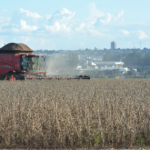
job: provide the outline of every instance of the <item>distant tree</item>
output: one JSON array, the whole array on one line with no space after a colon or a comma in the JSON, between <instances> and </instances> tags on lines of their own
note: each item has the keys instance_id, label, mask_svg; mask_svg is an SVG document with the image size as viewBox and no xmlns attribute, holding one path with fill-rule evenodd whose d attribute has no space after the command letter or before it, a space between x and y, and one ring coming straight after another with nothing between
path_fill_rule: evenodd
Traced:
<instances>
[{"instance_id":1,"label":"distant tree","mask_svg":"<svg viewBox=\"0 0 150 150\"><path fill-rule=\"evenodd\" d=\"M143 48L143 50L147 50L147 48Z\"/></svg>"},{"instance_id":2,"label":"distant tree","mask_svg":"<svg viewBox=\"0 0 150 150\"><path fill-rule=\"evenodd\" d=\"M143 54L139 53L129 53L126 58L125 63L126 66L141 66L143 62L143 58L144 58Z\"/></svg>"},{"instance_id":3,"label":"distant tree","mask_svg":"<svg viewBox=\"0 0 150 150\"><path fill-rule=\"evenodd\" d=\"M103 58L103 61L118 61L126 59L127 55L128 54L120 54L116 55L112 54L105 54Z\"/></svg>"},{"instance_id":4,"label":"distant tree","mask_svg":"<svg viewBox=\"0 0 150 150\"><path fill-rule=\"evenodd\" d=\"M119 74L119 72L120 74L119 69L114 69L113 71L112 69L112 74L115 75Z\"/></svg>"},{"instance_id":5,"label":"distant tree","mask_svg":"<svg viewBox=\"0 0 150 150\"><path fill-rule=\"evenodd\" d=\"M104 78L105 76L103 71L101 71L99 75L99 78Z\"/></svg>"},{"instance_id":6,"label":"distant tree","mask_svg":"<svg viewBox=\"0 0 150 150\"><path fill-rule=\"evenodd\" d=\"M85 74L90 76L92 78L99 78L101 71L94 70L92 71L86 71L84 72Z\"/></svg>"},{"instance_id":7,"label":"distant tree","mask_svg":"<svg viewBox=\"0 0 150 150\"><path fill-rule=\"evenodd\" d=\"M143 66L150 66L150 53L148 53L145 57L143 61Z\"/></svg>"},{"instance_id":8,"label":"distant tree","mask_svg":"<svg viewBox=\"0 0 150 150\"><path fill-rule=\"evenodd\" d=\"M89 51L91 49L86 48L85 51Z\"/></svg>"},{"instance_id":9,"label":"distant tree","mask_svg":"<svg viewBox=\"0 0 150 150\"><path fill-rule=\"evenodd\" d=\"M131 70L126 73L126 77L132 78L136 77L136 74L135 69L134 71L131 67L130 69Z\"/></svg>"},{"instance_id":10,"label":"distant tree","mask_svg":"<svg viewBox=\"0 0 150 150\"><path fill-rule=\"evenodd\" d=\"M103 58L103 61L112 61L114 56L111 54L105 54Z\"/></svg>"},{"instance_id":11,"label":"distant tree","mask_svg":"<svg viewBox=\"0 0 150 150\"><path fill-rule=\"evenodd\" d=\"M95 50L97 50L96 46L94 49Z\"/></svg>"}]
</instances>

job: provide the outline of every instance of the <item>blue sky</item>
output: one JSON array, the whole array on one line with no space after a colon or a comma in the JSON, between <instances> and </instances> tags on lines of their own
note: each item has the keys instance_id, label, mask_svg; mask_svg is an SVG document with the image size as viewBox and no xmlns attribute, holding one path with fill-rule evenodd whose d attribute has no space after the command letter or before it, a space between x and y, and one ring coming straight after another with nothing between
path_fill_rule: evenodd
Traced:
<instances>
[{"instance_id":1,"label":"blue sky","mask_svg":"<svg viewBox=\"0 0 150 150\"><path fill-rule=\"evenodd\" d=\"M106 48L110 48L110 42L115 41L117 42L117 48L140 48L140 40L142 44L142 48L146 47L150 48L150 4L150 0L83 0L78 0L74 1L68 0L11 0L0 1L0 2L0 47L6 44L11 42L20 43L25 43L30 47L35 50L39 49L58 50L62 49L69 50L73 50L89 48L93 49L96 47L100 49Z\"/></svg>"}]
</instances>

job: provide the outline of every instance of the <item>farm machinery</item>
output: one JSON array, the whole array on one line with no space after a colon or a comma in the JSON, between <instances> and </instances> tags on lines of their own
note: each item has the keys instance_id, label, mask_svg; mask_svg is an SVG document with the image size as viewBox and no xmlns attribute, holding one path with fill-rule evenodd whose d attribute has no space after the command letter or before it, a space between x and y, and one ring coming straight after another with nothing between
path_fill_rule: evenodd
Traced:
<instances>
[{"instance_id":1,"label":"farm machinery","mask_svg":"<svg viewBox=\"0 0 150 150\"><path fill-rule=\"evenodd\" d=\"M47 75L45 70L40 70L40 67L45 65L45 57L41 55L38 55L32 54L34 51L26 45L21 43L10 43L0 48L0 80L42 80L59 80L68 79L66 80L75 79L90 79L90 77L85 75L67 76L57 76L59 75L53 76L49 76ZM42 57L44 61L40 61L40 60Z\"/></svg>"}]
</instances>

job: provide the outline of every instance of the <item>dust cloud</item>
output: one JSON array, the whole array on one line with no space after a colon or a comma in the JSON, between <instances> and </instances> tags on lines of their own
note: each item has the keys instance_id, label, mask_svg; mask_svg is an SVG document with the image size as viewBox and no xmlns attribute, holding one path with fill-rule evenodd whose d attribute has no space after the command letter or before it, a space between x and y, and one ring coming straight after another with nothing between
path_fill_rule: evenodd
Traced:
<instances>
[{"instance_id":1,"label":"dust cloud","mask_svg":"<svg viewBox=\"0 0 150 150\"><path fill-rule=\"evenodd\" d=\"M47 75L65 75L64 70L68 70L66 69L70 68L70 65L69 65L67 57L64 55L61 54L54 57L50 56L41 57L40 59L40 63L41 65L40 70L46 71L47 73Z\"/></svg>"}]
</instances>

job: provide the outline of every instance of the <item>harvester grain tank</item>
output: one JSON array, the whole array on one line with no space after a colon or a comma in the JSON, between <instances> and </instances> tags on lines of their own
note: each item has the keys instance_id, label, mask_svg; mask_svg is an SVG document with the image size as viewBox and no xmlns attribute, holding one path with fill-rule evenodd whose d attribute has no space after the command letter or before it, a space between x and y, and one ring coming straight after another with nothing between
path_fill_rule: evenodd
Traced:
<instances>
[{"instance_id":1,"label":"harvester grain tank","mask_svg":"<svg viewBox=\"0 0 150 150\"><path fill-rule=\"evenodd\" d=\"M43 71L39 69L42 64L39 60L44 56L32 54L34 51L26 45L21 43L10 43L0 48L0 79L3 80L16 80L41 79L58 79L58 77L50 77L46 76L46 72L45 70ZM71 79L90 79L90 77L88 76L83 76L79 75L81 76L76 76L72 78L68 78ZM66 77L62 79L69 79ZM45 61L45 58L44 59ZM60 80L60 77L59 78Z\"/></svg>"}]
</instances>

